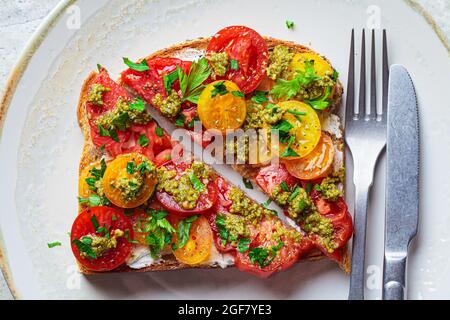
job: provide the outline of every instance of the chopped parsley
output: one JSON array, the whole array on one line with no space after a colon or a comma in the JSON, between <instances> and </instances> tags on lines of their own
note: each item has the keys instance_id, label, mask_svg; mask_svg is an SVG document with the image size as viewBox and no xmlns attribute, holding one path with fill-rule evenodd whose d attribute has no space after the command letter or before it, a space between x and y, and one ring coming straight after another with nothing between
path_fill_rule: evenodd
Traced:
<instances>
[{"instance_id":1,"label":"chopped parsley","mask_svg":"<svg viewBox=\"0 0 450 320\"><path fill-rule=\"evenodd\" d=\"M295 23L293 21L287 20L285 22L287 28L289 29L293 29L295 25Z\"/></svg>"},{"instance_id":2,"label":"chopped parsley","mask_svg":"<svg viewBox=\"0 0 450 320\"><path fill-rule=\"evenodd\" d=\"M196 215L184 219L180 221L179 220L177 231L177 241L176 248L183 248L186 244L189 239L191 226L194 221L200 216Z\"/></svg>"},{"instance_id":3,"label":"chopped parsley","mask_svg":"<svg viewBox=\"0 0 450 320\"><path fill-rule=\"evenodd\" d=\"M149 140L146 136L145 134L141 134L138 139L138 144L142 147L147 147L149 144Z\"/></svg>"},{"instance_id":4,"label":"chopped parsley","mask_svg":"<svg viewBox=\"0 0 450 320\"><path fill-rule=\"evenodd\" d=\"M200 95L204 88L204 81L210 76L211 72L208 61L205 57L191 63L189 74L187 74L180 68L182 67L177 66L177 72L178 78L180 82L180 88L182 92L182 102L187 101L197 104Z\"/></svg>"},{"instance_id":5,"label":"chopped parsley","mask_svg":"<svg viewBox=\"0 0 450 320\"><path fill-rule=\"evenodd\" d=\"M155 133L157 136L162 137L164 134L164 132L162 128L157 126L155 129Z\"/></svg>"},{"instance_id":6,"label":"chopped parsley","mask_svg":"<svg viewBox=\"0 0 450 320\"><path fill-rule=\"evenodd\" d=\"M129 106L130 110L135 110L141 112L143 112L145 109L145 103L142 99L138 98L137 98L131 103L129 103ZM125 112L124 114L126 114Z\"/></svg>"},{"instance_id":7,"label":"chopped parsley","mask_svg":"<svg viewBox=\"0 0 450 320\"><path fill-rule=\"evenodd\" d=\"M178 78L178 70L175 70L170 73L164 76L163 80L165 89L166 90L166 94L170 94L169 93L173 84Z\"/></svg>"},{"instance_id":8,"label":"chopped parsley","mask_svg":"<svg viewBox=\"0 0 450 320\"><path fill-rule=\"evenodd\" d=\"M223 215L217 215L215 221L218 232L220 237L222 241L222 244L224 247L226 243L229 238L229 232L227 228L226 227L225 220L225 216Z\"/></svg>"},{"instance_id":9,"label":"chopped parsley","mask_svg":"<svg viewBox=\"0 0 450 320\"><path fill-rule=\"evenodd\" d=\"M288 144L285 150L281 155L282 158L287 157L295 157L299 156L298 153L291 148L292 143L295 141L295 138L291 136L289 140Z\"/></svg>"},{"instance_id":10,"label":"chopped parsley","mask_svg":"<svg viewBox=\"0 0 450 320\"><path fill-rule=\"evenodd\" d=\"M244 93L240 92L242 91L232 91L232 95L236 97L246 98L245 97Z\"/></svg>"},{"instance_id":11,"label":"chopped parsley","mask_svg":"<svg viewBox=\"0 0 450 320\"><path fill-rule=\"evenodd\" d=\"M149 67L147 63L146 59L144 59L140 62L138 63L134 63L130 60L128 58L124 57L123 60L124 62L130 69L141 72L149 70Z\"/></svg>"},{"instance_id":12,"label":"chopped parsley","mask_svg":"<svg viewBox=\"0 0 450 320\"><path fill-rule=\"evenodd\" d=\"M92 259L96 259L97 257L91 246L92 240L92 238L88 237L82 237L81 240L77 239L72 240L72 243L75 244L80 253L83 253L88 257Z\"/></svg>"},{"instance_id":13,"label":"chopped parsley","mask_svg":"<svg viewBox=\"0 0 450 320\"><path fill-rule=\"evenodd\" d=\"M261 205L266 208L271 204L272 201L273 200L269 198Z\"/></svg>"},{"instance_id":14,"label":"chopped parsley","mask_svg":"<svg viewBox=\"0 0 450 320\"><path fill-rule=\"evenodd\" d=\"M193 171L191 174L190 172L189 178L193 186L196 191L201 191L205 189L205 186L195 174Z\"/></svg>"},{"instance_id":15,"label":"chopped parsley","mask_svg":"<svg viewBox=\"0 0 450 320\"><path fill-rule=\"evenodd\" d=\"M134 161L131 161L127 163L126 168L127 173L131 175L135 173L136 171L136 165Z\"/></svg>"},{"instance_id":16,"label":"chopped parsley","mask_svg":"<svg viewBox=\"0 0 450 320\"><path fill-rule=\"evenodd\" d=\"M253 187L252 183L249 179L243 178L242 179L244 184L247 189L253 189Z\"/></svg>"},{"instance_id":17,"label":"chopped parsley","mask_svg":"<svg viewBox=\"0 0 450 320\"><path fill-rule=\"evenodd\" d=\"M238 243L237 250L241 253L242 253L249 250L249 245L250 247L251 240L247 238L240 238Z\"/></svg>"},{"instance_id":18,"label":"chopped parsley","mask_svg":"<svg viewBox=\"0 0 450 320\"><path fill-rule=\"evenodd\" d=\"M175 123L175 125L178 127L184 127L185 123L185 116L182 114L181 114L176 118Z\"/></svg>"},{"instance_id":19,"label":"chopped parsley","mask_svg":"<svg viewBox=\"0 0 450 320\"><path fill-rule=\"evenodd\" d=\"M61 242L57 241L54 242L48 243L47 244L48 248L52 248L57 246L61 246L62 245Z\"/></svg>"},{"instance_id":20,"label":"chopped parsley","mask_svg":"<svg viewBox=\"0 0 450 320\"><path fill-rule=\"evenodd\" d=\"M254 103L261 104L269 101L267 97L267 92L261 91L255 91L255 93L253 97L251 99Z\"/></svg>"},{"instance_id":21,"label":"chopped parsley","mask_svg":"<svg viewBox=\"0 0 450 320\"><path fill-rule=\"evenodd\" d=\"M285 191L288 192L290 191L289 187L285 181L283 181L280 183L280 187Z\"/></svg>"},{"instance_id":22,"label":"chopped parsley","mask_svg":"<svg viewBox=\"0 0 450 320\"><path fill-rule=\"evenodd\" d=\"M233 59L230 59L230 69L233 70L237 70L239 69L239 65L237 60Z\"/></svg>"},{"instance_id":23,"label":"chopped parsley","mask_svg":"<svg viewBox=\"0 0 450 320\"><path fill-rule=\"evenodd\" d=\"M226 81L221 81L213 85L214 87L214 88L211 93L211 97L214 97L218 95L224 95L228 93L229 92L227 89L227 88L224 83Z\"/></svg>"}]
</instances>

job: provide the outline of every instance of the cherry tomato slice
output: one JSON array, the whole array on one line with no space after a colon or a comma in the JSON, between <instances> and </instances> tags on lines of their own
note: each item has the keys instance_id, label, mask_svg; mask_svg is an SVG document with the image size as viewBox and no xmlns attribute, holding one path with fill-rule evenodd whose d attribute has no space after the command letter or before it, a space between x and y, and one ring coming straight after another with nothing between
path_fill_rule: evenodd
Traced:
<instances>
[{"instance_id":1,"label":"cherry tomato slice","mask_svg":"<svg viewBox=\"0 0 450 320\"><path fill-rule=\"evenodd\" d=\"M80 213L73 223L70 235L71 241L71 247L74 254L79 263L85 268L92 271L110 271L122 265L130 254L132 249L132 244L124 237L117 238L117 246L103 253L95 259L88 258L80 255L80 252L77 247L72 241L78 240L87 235L94 235L96 231L91 219L94 215L100 226L104 226L108 230L112 232L115 230L128 231L129 238L132 239L134 235L130 219L124 215L122 210L109 207L94 207Z\"/></svg>"},{"instance_id":2,"label":"cherry tomato slice","mask_svg":"<svg viewBox=\"0 0 450 320\"><path fill-rule=\"evenodd\" d=\"M284 164L281 163L277 165L275 164L265 167L263 167L259 172L255 179L260 188L267 194L272 194L273 189L284 181L288 186L291 190L294 185L298 183L298 180L289 173L285 168Z\"/></svg>"},{"instance_id":3,"label":"cherry tomato slice","mask_svg":"<svg viewBox=\"0 0 450 320\"><path fill-rule=\"evenodd\" d=\"M302 180L312 180L327 176L331 171L334 158L334 147L333 142L329 135L323 132L317 145L309 155L299 159L288 160L284 162L286 169L294 176Z\"/></svg>"},{"instance_id":4,"label":"cherry tomato slice","mask_svg":"<svg viewBox=\"0 0 450 320\"><path fill-rule=\"evenodd\" d=\"M212 208L216 201L216 190L214 182L210 178L209 181L206 185L207 192L201 192L197 201L196 207L192 210L184 209L177 203L169 193L162 191L157 190L156 195L159 202L170 212L175 214L179 216L189 216L199 214L204 214L208 212L208 210ZM190 168L190 164L186 163L180 162L175 165L173 161L163 166L169 170L177 170L177 176L173 179L179 179L186 169Z\"/></svg>"},{"instance_id":5,"label":"cherry tomato slice","mask_svg":"<svg viewBox=\"0 0 450 320\"><path fill-rule=\"evenodd\" d=\"M244 26L230 26L221 30L215 35L211 39L207 49L208 53L226 52L230 59L238 60L238 70L229 69L226 75L226 78L236 83L243 93L247 94L255 90L261 82L265 74L268 63L268 48L264 39L254 30Z\"/></svg>"},{"instance_id":6,"label":"cherry tomato slice","mask_svg":"<svg viewBox=\"0 0 450 320\"><path fill-rule=\"evenodd\" d=\"M189 240L187 242L182 248L178 248L172 252L177 260L183 263L190 265L196 265L203 262L208 259L211 249L213 239L213 235L207 218L203 216L199 216L194 222L193 220L190 230ZM176 243L177 241L177 237L175 233L173 237L173 242Z\"/></svg>"},{"instance_id":7,"label":"cherry tomato slice","mask_svg":"<svg viewBox=\"0 0 450 320\"><path fill-rule=\"evenodd\" d=\"M240 270L254 274L262 278L266 278L277 272L285 270L294 265L299 259L303 255L311 249L311 242L308 238L304 237L298 242L295 241L287 237L282 238L283 245L276 252L276 254L266 266L262 266L258 263L252 261L249 255L249 251L241 252L237 252L235 262L236 267ZM252 237L250 245L250 251L253 248L262 248L270 252L274 246L280 245L273 240L273 235L280 226L277 226L277 223L281 224L281 222L276 219L268 219L261 222L258 226L259 227Z\"/></svg>"},{"instance_id":8,"label":"cherry tomato slice","mask_svg":"<svg viewBox=\"0 0 450 320\"><path fill-rule=\"evenodd\" d=\"M150 162L151 161L141 154L137 153L131 153L129 154L124 154L117 157L112 161L109 164L104 174L103 181L103 187L106 197L114 204L122 208L134 208L146 202L154 192L157 182L156 174L147 172L143 178L143 184L136 196L130 199L125 199L120 188L115 187L114 182L119 181L122 179L132 179L136 177L137 171L137 167L144 161ZM135 168L133 173L128 172L128 165L131 161L133 163Z\"/></svg>"}]
</instances>

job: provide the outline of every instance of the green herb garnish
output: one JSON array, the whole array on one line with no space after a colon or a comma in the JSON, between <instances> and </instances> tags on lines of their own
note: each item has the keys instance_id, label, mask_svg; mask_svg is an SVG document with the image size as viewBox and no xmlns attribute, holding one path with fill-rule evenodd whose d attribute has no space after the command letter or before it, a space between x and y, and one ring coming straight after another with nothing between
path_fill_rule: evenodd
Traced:
<instances>
[{"instance_id":1,"label":"green herb garnish","mask_svg":"<svg viewBox=\"0 0 450 320\"><path fill-rule=\"evenodd\" d=\"M239 65L237 60L233 59L230 59L230 69L233 70L237 70L239 69Z\"/></svg>"},{"instance_id":2,"label":"green herb garnish","mask_svg":"<svg viewBox=\"0 0 450 320\"><path fill-rule=\"evenodd\" d=\"M182 220L178 223L177 236L177 248L183 248L186 244L189 239L191 226L194 221L200 216L196 215L184 219Z\"/></svg>"},{"instance_id":3,"label":"green herb garnish","mask_svg":"<svg viewBox=\"0 0 450 320\"><path fill-rule=\"evenodd\" d=\"M196 191L203 191L205 188L205 186L195 174L194 172L193 172L189 174L189 178L193 186Z\"/></svg>"},{"instance_id":4,"label":"green herb garnish","mask_svg":"<svg viewBox=\"0 0 450 320\"><path fill-rule=\"evenodd\" d=\"M176 68L175 70L168 74L164 76L163 80L165 89L166 90L166 94L170 94L169 93L173 84L178 78L178 71Z\"/></svg>"},{"instance_id":5,"label":"green herb garnish","mask_svg":"<svg viewBox=\"0 0 450 320\"><path fill-rule=\"evenodd\" d=\"M130 110L135 110L139 112L143 112L145 109L145 103L142 99L138 98L137 98L131 103L129 103L129 106Z\"/></svg>"},{"instance_id":6,"label":"green herb garnish","mask_svg":"<svg viewBox=\"0 0 450 320\"><path fill-rule=\"evenodd\" d=\"M155 132L157 136L162 137L164 134L164 132L162 128L157 126L155 129Z\"/></svg>"},{"instance_id":7,"label":"green herb garnish","mask_svg":"<svg viewBox=\"0 0 450 320\"><path fill-rule=\"evenodd\" d=\"M243 178L242 179L244 184L247 189L253 189L253 187L252 183L249 179Z\"/></svg>"},{"instance_id":8,"label":"green herb garnish","mask_svg":"<svg viewBox=\"0 0 450 320\"><path fill-rule=\"evenodd\" d=\"M254 103L261 104L265 103L265 102L269 101L267 97L267 92L261 91L255 91L255 93L253 97L251 99Z\"/></svg>"},{"instance_id":9,"label":"green herb garnish","mask_svg":"<svg viewBox=\"0 0 450 320\"><path fill-rule=\"evenodd\" d=\"M227 88L224 83L226 81L221 81L213 85L214 87L214 88L211 93L211 97L214 97L218 95L224 95L228 93L229 92L227 89Z\"/></svg>"},{"instance_id":10,"label":"green herb garnish","mask_svg":"<svg viewBox=\"0 0 450 320\"><path fill-rule=\"evenodd\" d=\"M238 243L237 250L241 253L242 253L249 250L249 245L250 247L251 240L247 238L240 238Z\"/></svg>"},{"instance_id":11,"label":"green herb garnish","mask_svg":"<svg viewBox=\"0 0 450 320\"><path fill-rule=\"evenodd\" d=\"M292 21L288 20L286 20L286 27L289 29L293 29L295 25L296 24Z\"/></svg>"},{"instance_id":12,"label":"green herb garnish","mask_svg":"<svg viewBox=\"0 0 450 320\"><path fill-rule=\"evenodd\" d=\"M141 72L149 70L149 67L147 63L146 59L145 59L138 63L134 63L130 60L128 58L124 57L123 60L124 62L130 69Z\"/></svg>"},{"instance_id":13,"label":"green herb garnish","mask_svg":"<svg viewBox=\"0 0 450 320\"><path fill-rule=\"evenodd\" d=\"M283 181L280 183L280 187L285 191L288 192L290 191L289 187L285 181Z\"/></svg>"},{"instance_id":14,"label":"green herb garnish","mask_svg":"<svg viewBox=\"0 0 450 320\"><path fill-rule=\"evenodd\" d=\"M203 82L208 78L211 73L208 61L205 57L191 63L189 74L186 74L178 65L177 68L178 78L180 82L180 87L183 96L182 101L189 101L196 104L198 103L198 99L200 95L204 88Z\"/></svg>"},{"instance_id":15,"label":"green herb garnish","mask_svg":"<svg viewBox=\"0 0 450 320\"><path fill-rule=\"evenodd\" d=\"M232 91L232 95L238 97L245 98L244 92L243 94L241 91Z\"/></svg>"},{"instance_id":16,"label":"green herb garnish","mask_svg":"<svg viewBox=\"0 0 450 320\"><path fill-rule=\"evenodd\" d=\"M145 134L141 134L138 139L138 144L142 147L147 147L149 144L149 140L146 136Z\"/></svg>"},{"instance_id":17,"label":"green herb garnish","mask_svg":"<svg viewBox=\"0 0 450 320\"><path fill-rule=\"evenodd\" d=\"M57 246L61 246L62 245L61 242L57 241L54 242L48 243L47 244L48 248L52 248Z\"/></svg>"}]
</instances>

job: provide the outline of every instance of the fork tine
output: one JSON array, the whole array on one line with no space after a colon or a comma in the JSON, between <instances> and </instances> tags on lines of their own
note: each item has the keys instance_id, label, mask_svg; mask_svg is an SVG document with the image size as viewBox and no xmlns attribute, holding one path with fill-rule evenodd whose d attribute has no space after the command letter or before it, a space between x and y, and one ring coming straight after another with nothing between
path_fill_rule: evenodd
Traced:
<instances>
[{"instance_id":1,"label":"fork tine","mask_svg":"<svg viewBox=\"0 0 450 320\"><path fill-rule=\"evenodd\" d=\"M359 99L359 107L358 114L365 114L366 98L366 56L365 33L365 29L363 29L362 32L362 38L361 51L360 55L361 55L360 77Z\"/></svg>"},{"instance_id":2,"label":"fork tine","mask_svg":"<svg viewBox=\"0 0 450 320\"><path fill-rule=\"evenodd\" d=\"M350 54L349 59L349 65L348 74L347 87L346 110L346 114L345 116L346 122L351 121L350 115L354 116L354 108L355 104L354 97L355 90L354 85L355 72L354 70L355 64L354 57L355 59L354 40L354 29L352 29L351 36Z\"/></svg>"},{"instance_id":3,"label":"fork tine","mask_svg":"<svg viewBox=\"0 0 450 320\"><path fill-rule=\"evenodd\" d=\"M388 55L387 42L387 36L386 29L384 29L383 32L383 48L382 61L383 65L382 70L382 81L383 85L382 96L382 117L383 121L386 121L387 115L388 93L389 71Z\"/></svg>"},{"instance_id":4,"label":"fork tine","mask_svg":"<svg viewBox=\"0 0 450 320\"><path fill-rule=\"evenodd\" d=\"M376 64L375 43L375 29L372 29L372 35L371 56L371 76L370 103L370 110L368 114L369 115L371 119L375 119L377 111L377 105L376 84Z\"/></svg>"}]
</instances>

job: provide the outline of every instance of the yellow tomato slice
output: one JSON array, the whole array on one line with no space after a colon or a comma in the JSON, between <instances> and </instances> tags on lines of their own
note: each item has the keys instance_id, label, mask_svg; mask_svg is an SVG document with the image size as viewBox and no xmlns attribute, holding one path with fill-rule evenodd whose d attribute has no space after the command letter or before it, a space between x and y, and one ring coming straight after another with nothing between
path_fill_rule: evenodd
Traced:
<instances>
[{"instance_id":1,"label":"yellow tomato slice","mask_svg":"<svg viewBox=\"0 0 450 320\"><path fill-rule=\"evenodd\" d=\"M284 143L280 141L280 157L284 159L295 159L304 157L311 153L318 143L321 135L321 126L319 118L315 110L305 103L298 101L293 100L289 101L281 102L277 104L277 105L285 110L285 113L282 118L293 127L289 130L289 136L292 137L290 143Z\"/></svg>"},{"instance_id":2,"label":"yellow tomato slice","mask_svg":"<svg viewBox=\"0 0 450 320\"><path fill-rule=\"evenodd\" d=\"M234 83L230 81L217 81L207 85L200 96L197 109L200 120L206 129L216 129L224 133L228 129L232 130L240 128L243 124L245 120L247 111L245 99L242 94L238 86ZM217 90L221 88L227 90Z\"/></svg>"},{"instance_id":3,"label":"yellow tomato slice","mask_svg":"<svg viewBox=\"0 0 450 320\"><path fill-rule=\"evenodd\" d=\"M141 154L137 153L132 153L128 154L123 154L118 156L117 158L110 162L105 172L103 179L103 187L106 197L115 205L122 208L134 208L146 202L150 197L155 189L157 182L156 172L146 172L144 178L143 185L135 197L128 199L124 196L122 190L115 186L115 182L122 180L124 181L135 178L138 173L137 170L131 175L127 170L127 166L129 162L133 162L136 168L143 162L146 161L150 166L155 167L150 160Z\"/></svg>"},{"instance_id":4,"label":"yellow tomato slice","mask_svg":"<svg viewBox=\"0 0 450 320\"><path fill-rule=\"evenodd\" d=\"M192 223L190 230L190 234L189 239L185 245L181 248L177 248L173 253L177 260L183 263L191 265L195 265L203 262L209 257L213 240L213 235L210 226L206 217L201 216ZM176 243L176 234L173 238Z\"/></svg>"},{"instance_id":5,"label":"yellow tomato slice","mask_svg":"<svg viewBox=\"0 0 450 320\"><path fill-rule=\"evenodd\" d=\"M313 180L327 176L331 171L335 153L332 138L327 134L323 132L319 141L319 142L312 152L306 156L300 159L289 160L284 162L287 170L294 176L302 180Z\"/></svg>"},{"instance_id":6,"label":"yellow tomato slice","mask_svg":"<svg viewBox=\"0 0 450 320\"><path fill-rule=\"evenodd\" d=\"M90 189L90 187L86 182L86 178L88 178L92 177L92 176L90 172L93 168L101 169L100 161L98 161L91 164L90 164L83 169L79 177L78 189L78 193L80 197L85 198L89 197L90 195L94 194L94 191Z\"/></svg>"},{"instance_id":7,"label":"yellow tomato slice","mask_svg":"<svg viewBox=\"0 0 450 320\"><path fill-rule=\"evenodd\" d=\"M333 69L331 65L321 56L314 53L308 52L299 53L295 54L287 70L294 73L298 70L305 71L305 61L309 61L314 60L314 67L316 74L320 76L331 75L333 74Z\"/></svg>"}]
</instances>

